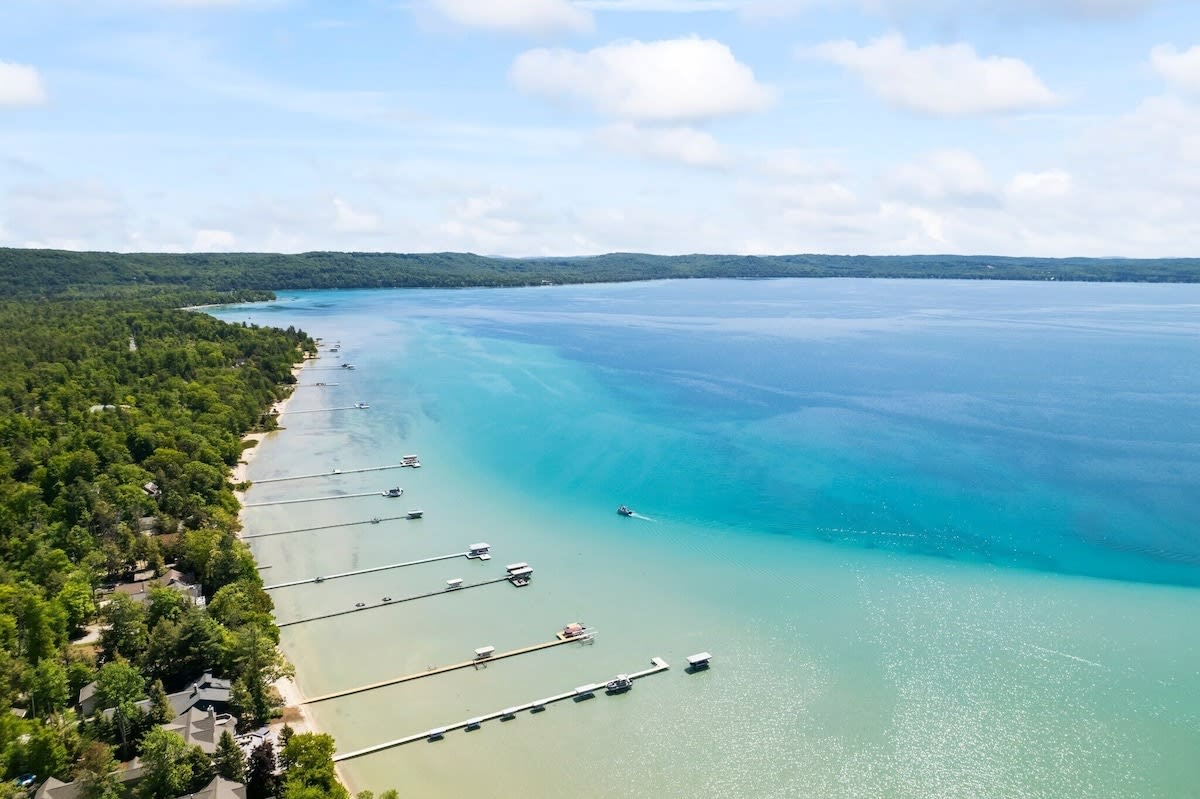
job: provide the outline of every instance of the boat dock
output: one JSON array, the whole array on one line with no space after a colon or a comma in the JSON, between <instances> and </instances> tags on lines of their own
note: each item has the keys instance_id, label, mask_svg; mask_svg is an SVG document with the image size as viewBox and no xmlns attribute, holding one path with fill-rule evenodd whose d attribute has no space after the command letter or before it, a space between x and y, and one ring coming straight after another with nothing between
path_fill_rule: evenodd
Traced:
<instances>
[{"instance_id":1,"label":"boat dock","mask_svg":"<svg viewBox=\"0 0 1200 799\"><path fill-rule=\"evenodd\" d=\"M277 414L278 416L287 415L329 412L351 410L361 410L361 406L352 405L350 406L344 406L302 410L284 410ZM325 384L328 385L335 385L333 384Z\"/></svg>"},{"instance_id":2,"label":"boat dock","mask_svg":"<svg viewBox=\"0 0 1200 799\"><path fill-rule=\"evenodd\" d=\"M439 739L447 732L457 729L476 728L486 721L513 717L517 714L529 710L540 710L553 703L592 695L605 689L605 682L598 683L579 687L566 692L487 714L401 738L348 752L335 754L332 759L335 763L363 756L418 741ZM630 681L637 680L669 669L669 665L661 658L653 657L651 668L626 675Z\"/></svg>"},{"instance_id":3,"label":"boat dock","mask_svg":"<svg viewBox=\"0 0 1200 799\"><path fill-rule=\"evenodd\" d=\"M404 463L341 470L335 469L327 472L269 478L251 481L255 484L262 484L311 479L326 477L333 477L341 475L354 474L403 468L408 465Z\"/></svg>"},{"instance_id":4,"label":"boat dock","mask_svg":"<svg viewBox=\"0 0 1200 799\"><path fill-rule=\"evenodd\" d=\"M386 492L375 491L350 494L300 498L296 499L279 500L249 503L244 503L243 507L248 508L301 503L375 496L375 497L386 496Z\"/></svg>"},{"instance_id":5,"label":"boat dock","mask_svg":"<svg viewBox=\"0 0 1200 799\"><path fill-rule=\"evenodd\" d=\"M372 567L352 571L301 579L270 585L264 586L263 590L267 591L313 583L319 583L330 580L423 564L467 556L468 552L459 552L439 556L435 556L417 560Z\"/></svg>"},{"instance_id":6,"label":"boat dock","mask_svg":"<svg viewBox=\"0 0 1200 799\"><path fill-rule=\"evenodd\" d=\"M242 540L293 534L367 524L378 524L385 521L408 520L408 515L399 516L377 517L367 520L337 523L310 527L241 535Z\"/></svg>"},{"instance_id":7,"label":"boat dock","mask_svg":"<svg viewBox=\"0 0 1200 799\"><path fill-rule=\"evenodd\" d=\"M475 583L461 584L454 588L445 588L416 595L394 599L389 598L385 601L372 604L361 603L352 608L284 622L277 622L276 626L280 628L362 612L392 606L430 597L459 593L468 589L480 587L508 581L510 576L506 575Z\"/></svg>"},{"instance_id":8,"label":"boat dock","mask_svg":"<svg viewBox=\"0 0 1200 799\"><path fill-rule=\"evenodd\" d=\"M480 666L495 661L538 651L574 642L583 643L595 640L590 635L573 638L557 638L553 640L501 653L494 653L483 656L477 656L472 659L411 674L325 694L301 700L300 704L311 704L339 698L462 669Z\"/></svg>"}]
</instances>

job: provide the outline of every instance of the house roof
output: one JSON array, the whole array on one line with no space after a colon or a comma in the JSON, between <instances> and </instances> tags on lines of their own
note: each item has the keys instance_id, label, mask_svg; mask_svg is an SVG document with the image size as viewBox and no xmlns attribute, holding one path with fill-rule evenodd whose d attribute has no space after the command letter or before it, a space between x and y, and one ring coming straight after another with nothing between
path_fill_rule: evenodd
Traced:
<instances>
[{"instance_id":1,"label":"house roof","mask_svg":"<svg viewBox=\"0 0 1200 799\"><path fill-rule=\"evenodd\" d=\"M234 734L237 719L227 713L219 715L211 710L205 712L193 707L162 727L180 734L187 742L198 745L206 754L213 754L222 733L227 730Z\"/></svg>"},{"instance_id":2,"label":"house roof","mask_svg":"<svg viewBox=\"0 0 1200 799\"><path fill-rule=\"evenodd\" d=\"M42 784L34 795L35 799L76 799L82 794L82 786L74 782L66 783L52 777Z\"/></svg>"},{"instance_id":3,"label":"house roof","mask_svg":"<svg viewBox=\"0 0 1200 799\"><path fill-rule=\"evenodd\" d=\"M181 797L177 799L246 799L247 795L245 786L239 783L228 780L218 776L202 789L185 797Z\"/></svg>"},{"instance_id":4,"label":"house roof","mask_svg":"<svg viewBox=\"0 0 1200 799\"><path fill-rule=\"evenodd\" d=\"M209 672L205 672L200 678L183 690L166 696L176 718L195 706L202 706L206 709L215 705L228 705L231 697L231 681L224 679L216 678ZM149 711L152 702L148 698L137 701L134 705L144 711ZM111 718L115 709L107 708L102 711L105 718ZM84 702L81 690L80 705Z\"/></svg>"}]
</instances>

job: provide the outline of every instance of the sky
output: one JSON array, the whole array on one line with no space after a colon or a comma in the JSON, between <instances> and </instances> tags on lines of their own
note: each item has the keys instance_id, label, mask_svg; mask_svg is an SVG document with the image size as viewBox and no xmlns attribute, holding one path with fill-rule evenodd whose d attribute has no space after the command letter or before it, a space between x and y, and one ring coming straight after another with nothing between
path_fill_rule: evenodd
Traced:
<instances>
[{"instance_id":1,"label":"sky","mask_svg":"<svg viewBox=\"0 0 1200 799\"><path fill-rule=\"evenodd\" d=\"M507 257L610 253L966 253L1050 256L1200 256L1200 3L1193 0L300 0L0 0L0 246L129 251L463 251Z\"/></svg>"}]
</instances>

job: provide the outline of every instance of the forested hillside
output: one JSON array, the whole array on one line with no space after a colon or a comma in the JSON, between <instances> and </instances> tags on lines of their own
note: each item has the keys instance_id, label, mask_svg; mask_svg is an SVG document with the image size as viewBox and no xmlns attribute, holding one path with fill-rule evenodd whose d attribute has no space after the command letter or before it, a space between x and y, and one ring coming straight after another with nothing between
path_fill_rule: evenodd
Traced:
<instances>
[{"instance_id":1,"label":"forested hillside","mask_svg":"<svg viewBox=\"0 0 1200 799\"><path fill-rule=\"evenodd\" d=\"M0 717L0 766L9 780L21 775L87 780L98 796L116 796L110 775L115 762L149 750L140 739L169 717L162 698L208 670L232 681L232 706L245 727L263 723L273 711L269 683L288 668L274 649L279 635L253 558L236 536L238 505L226 476L240 456L243 433L275 424L265 411L290 390L292 365L315 345L304 332L237 326L170 306L231 297L178 293L125 299L0 301L0 691L6 711ZM141 602L112 589L138 573L155 577L170 564L199 581L205 605L174 589L153 586ZM190 778L180 785L194 786L211 777L213 765L185 747ZM84 686L95 680L96 714L80 719L71 709Z\"/></svg>"},{"instance_id":2,"label":"forested hillside","mask_svg":"<svg viewBox=\"0 0 1200 799\"><path fill-rule=\"evenodd\" d=\"M799 255L763 257L723 255L658 256L620 253L590 257L531 259L492 258L460 253L403 254L314 252L292 255L270 254L146 254L88 253L48 250L0 249L0 296L112 295L113 291L142 291L148 288L181 287L196 290L268 290L332 288L512 286L551 283L607 282L689 278L846 277L1167 282L1195 282L1200 280L1200 259L1055 259L941 255L929 256L863 256Z\"/></svg>"}]
</instances>

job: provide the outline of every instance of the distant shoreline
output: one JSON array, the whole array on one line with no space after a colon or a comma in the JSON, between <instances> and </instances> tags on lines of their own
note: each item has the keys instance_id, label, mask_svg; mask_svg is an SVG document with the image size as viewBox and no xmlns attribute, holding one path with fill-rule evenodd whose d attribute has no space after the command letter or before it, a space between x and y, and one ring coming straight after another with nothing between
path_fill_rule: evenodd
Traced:
<instances>
[{"instance_id":1,"label":"distant shoreline","mask_svg":"<svg viewBox=\"0 0 1200 799\"><path fill-rule=\"evenodd\" d=\"M844 255L804 254L763 256L698 254L669 256L634 253L614 253L591 256L532 258L497 258L465 253L373 253L313 252L294 254L260 253L178 254L112 253L0 248L0 293L11 298L61 296L76 298L190 292L191 309L219 300L217 294L229 293L231 303L268 292L314 289L444 288L526 287L548 285L636 282L678 279L854 278L1127 283L1200 283L1200 258L1052 258L975 255Z\"/></svg>"}]
</instances>

